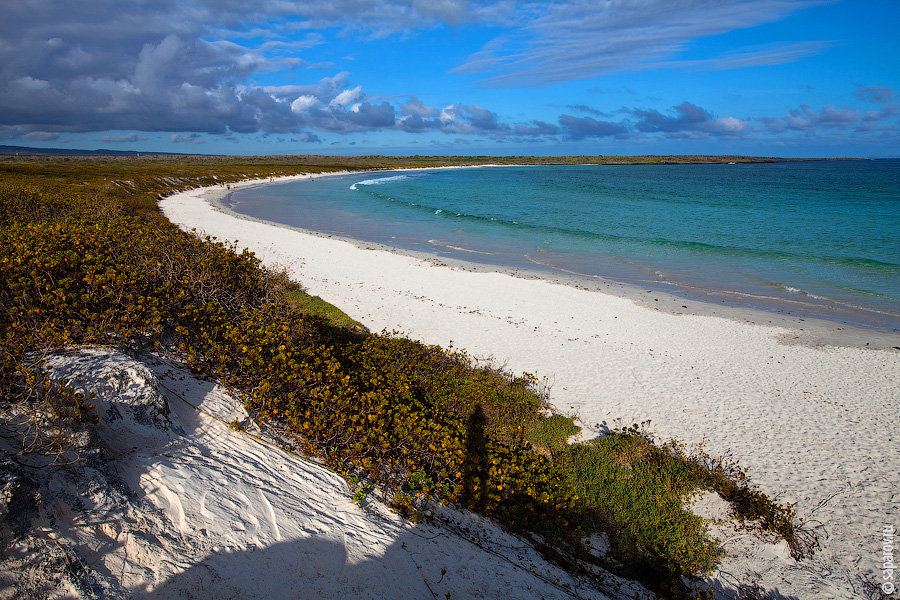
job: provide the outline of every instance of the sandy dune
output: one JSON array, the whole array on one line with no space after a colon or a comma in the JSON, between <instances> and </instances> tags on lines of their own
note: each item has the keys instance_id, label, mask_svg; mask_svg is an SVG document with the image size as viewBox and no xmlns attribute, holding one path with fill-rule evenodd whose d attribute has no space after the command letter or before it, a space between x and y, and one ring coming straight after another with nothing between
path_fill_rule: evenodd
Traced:
<instances>
[{"instance_id":1,"label":"sandy dune","mask_svg":"<svg viewBox=\"0 0 900 600\"><path fill-rule=\"evenodd\" d=\"M76 348L62 355L51 356L47 363L54 377L72 379L74 387L94 392L100 421L93 435L108 460L85 460L74 470L41 471L36 476L45 509L32 536L5 549L0 566L0 598L233 598L271 600L284 599L487 598L607 598L544 561L532 547L476 516L443 508L437 516L446 526L408 523L375 501L353 502L347 483L329 470L261 440L253 426L240 433L226 423L247 418L241 402L213 382L196 378L176 363L147 355L139 361L103 348Z\"/></svg>"}]
</instances>

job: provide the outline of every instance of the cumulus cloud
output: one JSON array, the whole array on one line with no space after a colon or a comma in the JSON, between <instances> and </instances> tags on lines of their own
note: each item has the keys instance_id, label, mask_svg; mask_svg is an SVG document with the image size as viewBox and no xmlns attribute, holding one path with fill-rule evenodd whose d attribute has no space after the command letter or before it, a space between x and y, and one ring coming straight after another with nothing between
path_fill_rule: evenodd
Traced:
<instances>
[{"instance_id":1,"label":"cumulus cloud","mask_svg":"<svg viewBox=\"0 0 900 600\"><path fill-rule=\"evenodd\" d=\"M711 133L722 135L727 134L735 134L743 132L748 128L748 120L738 119L734 117L717 118L705 125L705 130Z\"/></svg>"},{"instance_id":2,"label":"cumulus cloud","mask_svg":"<svg viewBox=\"0 0 900 600\"><path fill-rule=\"evenodd\" d=\"M860 126L867 131L871 131L879 128L878 122L900 115L900 103L896 102L898 96L897 91L891 88L883 86L861 86L854 92L855 96L865 101L881 105L877 110L866 110Z\"/></svg>"},{"instance_id":3,"label":"cumulus cloud","mask_svg":"<svg viewBox=\"0 0 900 600\"><path fill-rule=\"evenodd\" d=\"M51 45L55 54L36 64L23 53L0 48L0 62L5 63L0 78L0 125L25 125L49 130L94 131L121 129L139 129L145 131L199 131L222 134L228 127L238 132L271 129L270 115L246 100L253 97L253 90L239 83L255 73L265 69L266 60L258 56L248 56L245 50L233 44L219 44L169 34L154 42L145 42L129 56L124 52L111 57L107 48L92 48L89 40L77 40ZM15 72L27 69L27 75Z\"/></svg>"},{"instance_id":4,"label":"cumulus cloud","mask_svg":"<svg viewBox=\"0 0 900 600\"><path fill-rule=\"evenodd\" d=\"M301 113L318 103L318 99L314 96L310 95L299 95L291 104L291 110L296 113Z\"/></svg>"},{"instance_id":5,"label":"cumulus cloud","mask_svg":"<svg viewBox=\"0 0 900 600\"><path fill-rule=\"evenodd\" d=\"M589 117L576 117L564 114L559 117L560 126L564 129L567 135L571 139L582 139L590 137L603 137L620 136L626 133L627 129L623 124L607 121L602 121Z\"/></svg>"},{"instance_id":6,"label":"cumulus cloud","mask_svg":"<svg viewBox=\"0 0 900 600\"><path fill-rule=\"evenodd\" d=\"M425 105L422 101L412 96L408 101L400 106L400 110L401 116L398 121L399 127L403 130L410 133L422 133L435 129L437 121L435 119L439 116L440 111L433 107Z\"/></svg>"},{"instance_id":7,"label":"cumulus cloud","mask_svg":"<svg viewBox=\"0 0 900 600\"><path fill-rule=\"evenodd\" d=\"M500 123L497 113L476 105L453 104L446 107L442 110L438 118L441 124L440 130L446 133L467 134L499 133L508 131L510 126Z\"/></svg>"},{"instance_id":8,"label":"cumulus cloud","mask_svg":"<svg viewBox=\"0 0 900 600\"><path fill-rule=\"evenodd\" d=\"M130 129L149 131L223 133L299 133L315 123L306 112L318 105L339 109L358 105L352 112L337 119L349 127L366 128L371 123L388 123L390 111L381 105L367 104L362 88L348 86L346 72L308 86L258 86L253 81L258 75L305 64L297 53L323 42L322 34L308 30L319 27L358 31L377 37L410 30L491 17L504 12L490 3L461 0L434 2L339 0L328 2L265 0L245 4L228 0L158 0L124 5L116 0L98 0L70 5L63 11L54 0L11 1L5 4L0 26L0 130L10 135L30 131L66 131L79 132ZM333 118L323 121L333 129Z\"/></svg>"},{"instance_id":9,"label":"cumulus cloud","mask_svg":"<svg viewBox=\"0 0 900 600\"><path fill-rule=\"evenodd\" d=\"M340 104L330 104L326 107L314 107L308 110L304 117L305 124L315 129L338 133L345 133L369 131L390 128L396 124L396 116L394 107L386 102L375 104L368 102L353 105L348 109Z\"/></svg>"},{"instance_id":10,"label":"cumulus cloud","mask_svg":"<svg viewBox=\"0 0 900 600\"><path fill-rule=\"evenodd\" d=\"M878 105L878 109L862 111L853 107L839 107L829 104L816 108L803 103L779 117L764 117L759 119L763 133L788 141L795 138L814 139L826 143L838 144L850 134L854 135L858 139L881 140L896 140L900 132L900 123L897 118L900 114L900 105L895 101L897 96L896 91L891 88L880 86L861 86L854 92L858 98Z\"/></svg>"},{"instance_id":11,"label":"cumulus cloud","mask_svg":"<svg viewBox=\"0 0 900 600\"><path fill-rule=\"evenodd\" d=\"M420 99L414 97L410 97L407 102L400 107L401 114L405 117L418 117L429 118L439 116L439 111L433 107L426 106Z\"/></svg>"},{"instance_id":12,"label":"cumulus cloud","mask_svg":"<svg viewBox=\"0 0 900 600\"><path fill-rule=\"evenodd\" d=\"M290 141L296 143L300 142L313 143L322 143L323 141L318 135L310 133L304 133L306 134L301 134L291 139Z\"/></svg>"},{"instance_id":13,"label":"cumulus cloud","mask_svg":"<svg viewBox=\"0 0 900 600\"><path fill-rule=\"evenodd\" d=\"M523 136L527 138L543 138L549 136L554 136L560 133L560 128L552 124L536 120L529 123L516 125L513 129L513 134L517 136Z\"/></svg>"},{"instance_id":14,"label":"cumulus cloud","mask_svg":"<svg viewBox=\"0 0 900 600\"><path fill-rule=\"evenodd\" d=\"M664 114L656 110L634 109L628 111L638 119L635 125L636 130L646 133L663 133L670 137L696 137L700 135L734 135L744 132L748 127L748 121L732 117L716 118L708 111L688 101L684 101L670 110L668 114Z\"/></svg>"},{"instance_id":15,"label":"cumulus cloud","mask_svg":"<svg viewBox=\"0 0 900 600\"><path fill-rule=\"evenodd\" d=\"M830 104L824 106L817 111L805 104L801 104L799 108L791 110L780 118L762 118L763 123L768 130L773 132L796 131L814 131L820 128L832 128L845 127L859 121L860 113L856 108L836 108Z\"/></svg>"},{"instance_id":16,"label":"cumulus cloud","mask_svg":"<svg viewBox=\"0 0 900 600\"><path fill-rule=\"evenodd\" d=\"M352 89L345 90L341 92L331 100L330 105L333 106L340 106L344 107L354 103L362 96L362 86L359 85Z\"/></svg>"},{"instance_id":17,"label":"cumulus cloud","mask_svg":"<svg viewBox=\"0 0 900 600\"><path fill-rule=\"evenodd\" d=\"M660 136L672 139L687 139L708 138L714 136L743 136L751 134L749 120L731 116L718 118L709 111L691 102L685 101L663 113L655 109L621 107L618 112L628 116L617 121L609 119L610 115L583 105L575 105L568 107L579 112L605 117L603 120L588 116L579 117L567 114L560 115L558 119L560 130L568 139L577 140L609 137L624 138L642 136Z\"/></svg>"},{"instance_id":18,"label":"cumulus cloud","mask_svg":"<svg viewBox=\"0 0 900 600\"><path fill-rule=\"evenodd\" d=\"M502 122L499 115L495 112L477 105L451 104L439 110L434 107L429 107L414 97L401 106L401 116L397 122L397 128L410 133L439 132L453 134L504 136L513 132L512 126Z\"/></svg>"}]
</instances>

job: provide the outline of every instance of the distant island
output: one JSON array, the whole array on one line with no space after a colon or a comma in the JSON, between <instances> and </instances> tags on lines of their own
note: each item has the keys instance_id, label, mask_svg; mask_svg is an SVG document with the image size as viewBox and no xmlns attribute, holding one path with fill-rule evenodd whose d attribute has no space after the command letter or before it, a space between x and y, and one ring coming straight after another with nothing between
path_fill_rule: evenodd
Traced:
<instances>
[{"instance_id":1,"label":"distant island","mask_svg":"<svg viewBox=\"0 0 900 600\"><path fill-rule=\"evenodd\" d=\"M360 169L370 168L427 167L495 164L500 165L558 165L581 164L626 165L660 164L664 165L687 164L744 164L807 161L866 160L858 157L828 158L807 157L803 158L769 157L734 155L636 155L512 156L444 156L434 155L390 156L381 155L337 156L307 154L287 155L266 155L247 157L234 157L223 155L201 155L151 151L147 152L100 149L90 150L54 148L35 148L19 146L0 145L0 156L9 157L95 157L99 159L106 157L174 157L215 161L249 163L257 162L289 164L298 161L311 166L329 166L338 165Z\"/></svg>"}]
</instances>

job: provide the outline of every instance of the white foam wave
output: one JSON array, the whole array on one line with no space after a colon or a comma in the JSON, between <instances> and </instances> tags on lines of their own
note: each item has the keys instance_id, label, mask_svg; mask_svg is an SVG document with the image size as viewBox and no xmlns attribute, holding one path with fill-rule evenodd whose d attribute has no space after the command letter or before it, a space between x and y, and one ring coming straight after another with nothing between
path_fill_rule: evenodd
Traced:
<instances>
[{"instance_id":1,"label":"white foam wave","mask_svg":"<svg viewBox=\"0 0 900 600\"><path fill-rule=\"evenodd\" d=\"M613 281L613 280L597 275L588 274L573 270L561 267L549 261L537 257L531 254L525 254L524 257L528 261L543 267L552 269L564 273L577 276L594 279L608 281Z\"/></svg>"},{"instance_id":2,"label":"white foam wave","mask_svg":"<svg viewBox=\"0 0 900 600\"><path fill-rule=\"evenodd\" d=\"M818 300L827 301L832 299L814 294L802 289L787 285L782 285L783 289L790 293L796 294Z\"/></svg>"},{"instance_id":3,"label":"white foam wave","mask_svg":"<svg viewBox=\"0 0 900 600\"><path fill-rule=\"evenodd\" d=\"M434 246L462 252L495 256L498 254L494 252L476 250L459 247L436 239L429 239L429 243Z\"/></svg>"},{"instance_id":4,"label":"white foam wave","mask_svg":"<svg viewBox=\"0 0 900 600\"><path fill-rule=\"evenodd\" d=\"M399 175L381 178L365 180L352 184L349 189L354 190L358 190L358 186L367 185L380 185L403 180L411 178L407 175Z\"/></svg>"}]
</instances>

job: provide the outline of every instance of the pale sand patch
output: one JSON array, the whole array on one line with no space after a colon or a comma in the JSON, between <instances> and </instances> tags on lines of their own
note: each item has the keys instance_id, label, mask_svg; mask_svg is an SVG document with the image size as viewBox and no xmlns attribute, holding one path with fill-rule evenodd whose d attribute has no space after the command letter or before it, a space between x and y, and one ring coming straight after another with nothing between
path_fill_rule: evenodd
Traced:
<instances>
[{"instance_id":1,"label":"pale sand patch","mask_svg":"<svg viewBox=\"0 0 900 600\"><path fill-rule=\"evenodd\" d=\"M766 551L723 563L723 571L755 578L764 587L799 597L853 598L881 580L879 535L884 524L900 525L900 442L897 420L900 395L900 335L856 330L832 324L745 310L717 307L602 282L581 288L575 279L523 277L482 267L409 255L233 216L209 204L225 191L209 187L176 195L161 201L162 212L175 224L239 243L254 252L265 264L282 266L311 293L330 301L374 331L395 330L423 342L461 348L515 372L528 371L550 381L552 401L560 412L579 416L589 436L616 427L650 419L654 433L692 443L704 442L712 454L732 453L764 491L794 504L818 534L824 549L802 566L778 553Z\"/></svg>"}]
</instances>

